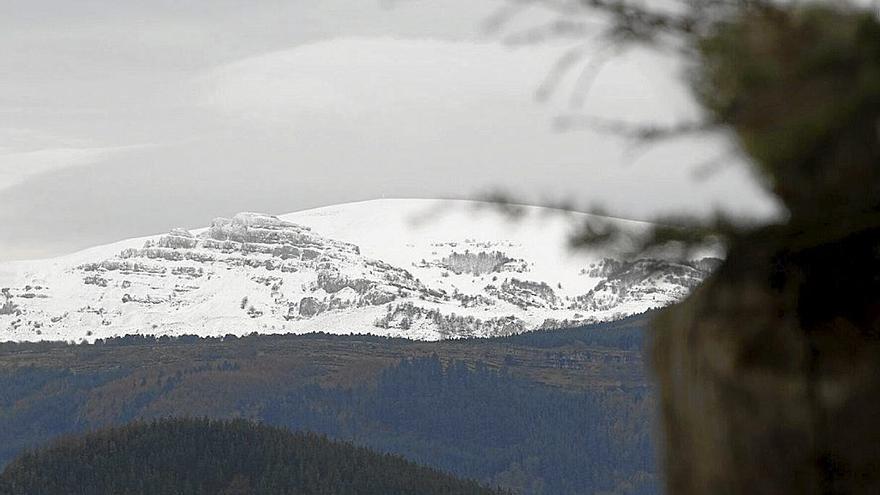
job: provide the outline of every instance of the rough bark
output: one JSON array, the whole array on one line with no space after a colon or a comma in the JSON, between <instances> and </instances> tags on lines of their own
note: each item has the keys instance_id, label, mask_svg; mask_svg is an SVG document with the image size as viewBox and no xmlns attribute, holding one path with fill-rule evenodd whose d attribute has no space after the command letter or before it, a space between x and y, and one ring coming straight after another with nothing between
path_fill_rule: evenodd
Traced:
<instances>
[{"instance_id":1,"label":"rough bark","mask_svg":"<svg viewBox=\"0 0 880 495\"><path fill-rule=\"evenodd\" d=\"M829 243L826 229L821 243L811 241L811 233L792 227L771 227L735 242L726 261L711 279L682 304L669 309L655 321L653 364L660 388L665 442L664 460L669 494L880 494L880 327L880 226L837 236Z\"/></svg>"}]
</instances>

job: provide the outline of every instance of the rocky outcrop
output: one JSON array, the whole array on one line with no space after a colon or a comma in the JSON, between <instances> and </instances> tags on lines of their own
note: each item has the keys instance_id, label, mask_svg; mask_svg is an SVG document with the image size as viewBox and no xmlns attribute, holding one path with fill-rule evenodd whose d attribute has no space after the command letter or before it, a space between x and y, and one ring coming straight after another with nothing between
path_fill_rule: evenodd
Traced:
<instances>
[{"instance_id":1,"label":"rocky outcrop","mask_svg":"<svg viewBox=\"0 0 880 495\"><path fill-rule=\"evenodd\" d=\"M350 288L358 294L365 294L376 286L376 282L362 278L352 279L340 274L339 272L331 270L321 270L317 276L317 287L330 294L336 293L345 288Z\"/></svg>"},{"instance_id":2,"label":"rocky outcrop","mask_svg":"<svg viewBox=\"0 0 880 495\"><path fill-rule=\"evenodd\" d=\"M389 329L410 330L416 327L428 325L436 329L447 338L505 336L521 333L526 330L525 322L513 316L482 319L471 316L462 316L454 314L444 314L435 309L427 309L416 305L410 302L405 303L389 306L386 315L375 322L375 327Z\"/></svg>"},{"instance_id":3,"label":"rocky outcrop","mask_svg":"<svg viewBox=\"0 0 880 495\"><path fill-rule=\"evenodd\" d=\"M385 289L379 288L375 288L370 290L363 295L362 300L365 304L376 306L387 304L393 301L397 298L396 294Z\"/></svg>"},{"instance_id":4,"label":"rocky outcrop","mask_svg":"<svg viewBox=\"0 0 880 495\"><path fill-rule=\"evenodd\" d=\"M707 278L720 262L717 258L705 258L693 262L641 259L633 261L626 261L607 259L593 265L582 273L588 276L602 278L592 290L574 299L569 307L581 311L599 311L608 310L634 302L651 301L655 303L655 307L662 307L682 299Z\"/></svg>"},{"instance_id":5,"label":"rocky outcrop","mask_svg":"<svg viewBox=\"0 0 880 495\"><path fill-rule=\"evenodd\" d=\"M498 287L491 285L486 288L487 293L496 297L501 300L508 302L523 309L536 308L555 307L558 302L556 295L552 288L546 282L535 282L511 278L506 280Z\"/></svg>"},{"instance_id":6,"label":"rocky outcrop","mask_svg":"<svg viewBox=\"0 0 880 495\"><path fill-rule=\"evenodd\" d=\"M307 227L284 221L273 216L255 213L240 213L231 218L215 218L204 237L217 241L229 241L245 245L249 244L262 245L287 245L294 246L300 249L311 248L321 248L329 244L336 250L359 255L359 249L355 245L327 239L316 235Z\"/></svg>"},{"instance_id":7,"label":"rocky outcrop","mask_svg":"<svg viewBox=\"0 0 880 495\"><path fill-rule=\"evenodd\" d=\"M300 317L310 318L322 313L327 307L319 300L313 297L303 297L298 304L298 313Z\"/></svg>"},{"instance_id":8,"label":"rocky outcrop","mask_svg":"<svg viewBox=\"0 0 880 495\"><path fill-rule=\"evenodd\" d=\"M190 232L184 229L174 228L168 235L160 237L156 242L156 246L161 248L184 249L190 249L196 246L198 241Z\"/></svg>"}]
</instances>

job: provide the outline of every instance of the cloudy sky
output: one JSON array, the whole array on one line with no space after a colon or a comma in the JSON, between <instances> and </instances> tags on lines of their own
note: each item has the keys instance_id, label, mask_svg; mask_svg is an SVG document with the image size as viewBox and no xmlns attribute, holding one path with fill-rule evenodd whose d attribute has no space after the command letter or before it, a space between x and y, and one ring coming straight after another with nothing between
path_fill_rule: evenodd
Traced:
<instances>
[{"instance_id":1,"label":"cloudy sky","mask_svg":"<svg viewBox=\"0 0 880 495\"><path fill-rule=\"evenodd\" d=\"M764 217L773 214L774 204L742 165L731 164L703 181L694 181L693 168L724 153L722 138L679 141L637 152L623 139L592 132L557 132L552 125L553 118L570 110L570 92L563 86L549 101L539 102L533 96L565 45L513 47L481 27L503 0L409 0L389 5L379 0L296 0L248 2L240 0L121 2L117 0L5 0L0 8L0 196L0 260L51 256L123 238L204 225L212 218L245 210L280 214L323 205L382 197L479 197L500 189L533 204L566 200L585 206L599 204L621 215L642 219L669 212L707 212L715 208ZM672 122L692 115L693 106L676 78L675 62L638 52L607 64L593 85L581 111L605 117ZM516 29L540 21L540 11L525 11L507 29Z\"/></svg>"}]
</instances>

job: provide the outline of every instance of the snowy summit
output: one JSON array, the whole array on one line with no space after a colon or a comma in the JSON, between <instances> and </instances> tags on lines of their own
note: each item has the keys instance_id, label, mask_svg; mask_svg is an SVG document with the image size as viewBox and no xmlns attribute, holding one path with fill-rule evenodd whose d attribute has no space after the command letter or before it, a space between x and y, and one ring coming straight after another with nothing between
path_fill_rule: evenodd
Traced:
<instances>
[{"instance_id":1,"label":"snowy summit","mask_svg":"<svg viewBox=\"0 0 880 495\"><path fill-rule=\"evenodd\" d=\"M684 262L644 259L624 262L596 249L572 251L567 241L572 229L590 221L613 221L637 234L647 225L537 207L522 207L515 219L486 203L451 200L376 200L315 209L279 216L250 213L214 219L209 227L195 231L176 228L163 235L128 240L53 259L0 264L0 341L87 340L129 334L176 335L184 334L213 335L260 333L367 333L427 340L500 335L614 319L672 303L684 297L707 276L718 260L710 257Z\"/></svg>"}]
</instances>

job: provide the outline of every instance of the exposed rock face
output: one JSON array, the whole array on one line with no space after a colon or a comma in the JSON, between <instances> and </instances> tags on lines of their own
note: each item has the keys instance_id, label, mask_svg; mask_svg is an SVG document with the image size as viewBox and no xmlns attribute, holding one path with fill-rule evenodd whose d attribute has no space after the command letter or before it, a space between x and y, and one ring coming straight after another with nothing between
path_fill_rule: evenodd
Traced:
<instances>
[{"instance_id":1,"label":"exposed rock face","mask_svg":"<svg viewBox=\"0 0 880 495\"><path fill-rule=\"evenodd\" d=\"M592 290L582 296L578 296L570 307L585 311L606 310L632 302L656 299L666 302L671 295L673 299L681 299L700 284L717 266L720 261L716 258L705 258L691 262L675 262L652 259L643 259L632 261L623 261L607 259L591 267L586 274L604 278Z\"/></svg>"},{"instance_id":2,"label":"exposed rock face","mask_svg":"<svg viewBox=\"0 0 880 495\"><path fill-rule=\"evenodd\" d=\"M666 310L656 323L654 367L661 386L669 493L682 494L867 494L880 493L880 470L878 466L880 438L880 309L880 228L842 236L835 241L818 245L798 229L771 228L740 241L721 268L683 304Z\"/></svg>"},{"instance_id":3,"label":"exposed rock face","mask_svg":"<svg viewBox=\"0 0 880 495\"><path fill-rule=\"evenodd\" d=\"M500 299L508 302L524 309L531 307L552 307L558 304L558 300L552 288L544 282L538 282L526 281L515 278L511 278L504 281L498 289L491 285L487 290L488 293Z\"/></svg>"},{"instance_id":4,"label":"exposed rock face","mask_svg":"<svg viewBox=\"0 0 880 495\"><path fill-rule=\"evenodd\" d=\"M273 216L255 213L239 213L231 219L219 217L213 220L211 226L207 232L207 237L217 241L229 241L241 243L243 249L247 250L249 244L255 244L254 248L259 250L267 245L282 245L295 246L301 249L324 247L327 243L332 244L336 250L353 254L359 254L358 246L322 238L312 233L309 228L279 219ZM318 250L310 249L311 259L317 258Z\"/></svg>"},{"instance_id":5,"label":"exposed rock face","mask_svg":"<svg viewBox=\"0 0 880 495\"><path fill-rule=\"evenodd\" d=\"M389 303L395 300L397 296L393 293L384 291L379 289L374 289L369 291L364 295L362 300L367 304L377 306Z\"/></svg>"},{"instance_id":6,"label":"exposed rock face","mask_svg":"<svg viewBox=\"0 0 880 495\"><path fill-rule=\"evenodd\" d=\"M411 330L415 327L423 327L428 326L436 329L443 335L447 337L472 337L505 336L521 333L526 330L525 322L513 316L482 319L471 316L461 316L454 314L444 314L437 310L427 309L408 302L389 307L385 316L376 321L375 325L380 328L406 330Z\"/></svg>"},{"instance_id":7,"label":"exposed rock face","mask_svg":"<svg viewBox=\"0 0 880 495\"><path fill-rule=\"evenodd\" d=\"M4 288L2 294L2 299L0 299L1 304L0 305L0 315L15 315L18 313L18 309L17 305L13 302L11 293L10 293L8 288Z\"/></svg>"},{"instance_id":8,"label":"exposed rock face","mask_svg":"<svg viewBox=\"0 0 880 495\"><path fill-rule=\"evenodd\" d=\"M298 311L300 316L308 318L315 316L324 311L325 307L320 301L313 297L306 297L299 301Z\"/></svg>"},{"instance_id":9,"label":"exposed rock face","mask_svg":"<svg viewBox=\"0 0 880 495\"><path fill-rule=\"evenodd\" d=\"M179 228L176 228L171 230L167 236L164 236L157 241L156 245L161 248L182 249L189 249L194 248L197 244L197 239L187 230Z\"/></svg>"},{"instance_id":10,"label":"exposed rock face","mask_svg":"<svg viewBox=\"0 0 880 495\"><path fill-rule=\"evenodd\" d=\"M345 288L350 288L359 294L364 294L374 287L377 283L363 278L357 279L351 279L333 270L323 270L318 273L317 282L318 287L331 294L338 292Z\"/></svg>"}]
</instances>

